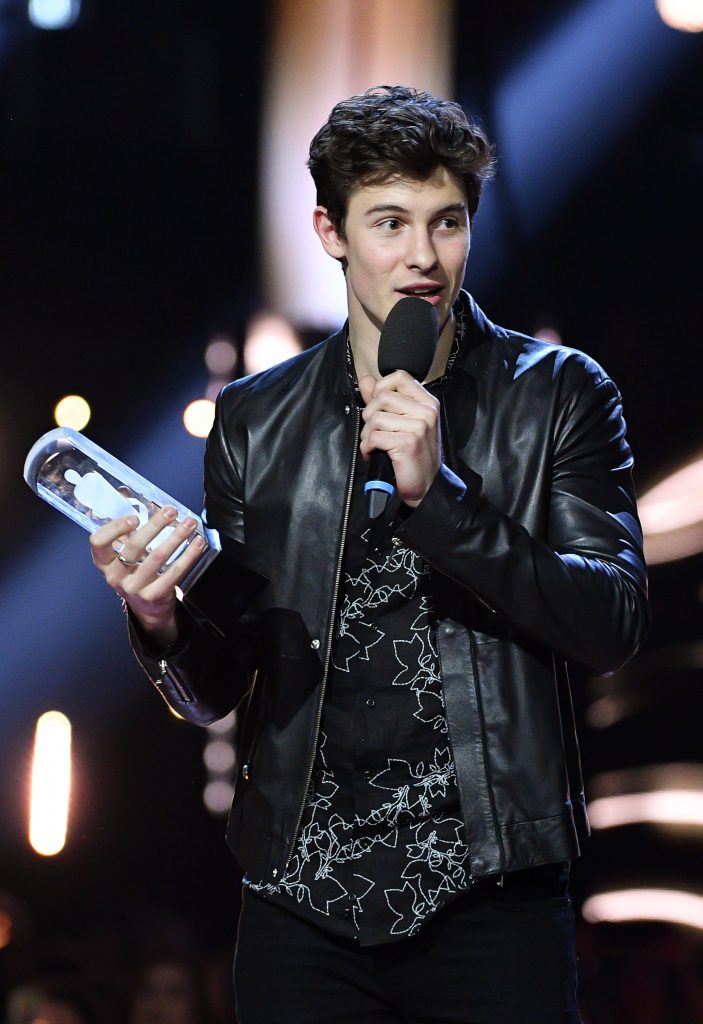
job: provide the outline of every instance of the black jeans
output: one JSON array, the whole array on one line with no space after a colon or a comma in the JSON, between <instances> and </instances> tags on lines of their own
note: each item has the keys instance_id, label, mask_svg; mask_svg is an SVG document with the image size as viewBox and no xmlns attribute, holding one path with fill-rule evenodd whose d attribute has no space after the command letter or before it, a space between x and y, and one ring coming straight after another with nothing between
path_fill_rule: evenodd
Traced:
<instances>
[{"instance_id":1,"label":"black jeans","mask_svg":"<svg viewBox=\"0 0 703 1024\"><path fill-rule=\"evenodd\" d=\"M506 875L503 888L490 881L459 897L436 914L415 936L379 946L360 947L357 941L339 938L246 890L244 897L234 967L235 992L239 1024L491 1024L578 1024L573 914L566 888L565 875L557 865Z\"/></svg>"}]
</instances>

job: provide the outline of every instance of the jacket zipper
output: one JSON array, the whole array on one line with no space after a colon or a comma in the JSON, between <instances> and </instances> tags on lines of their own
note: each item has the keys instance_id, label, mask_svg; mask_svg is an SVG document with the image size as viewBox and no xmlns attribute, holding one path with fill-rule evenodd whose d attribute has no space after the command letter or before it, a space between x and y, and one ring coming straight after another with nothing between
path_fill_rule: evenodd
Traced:
<instances>
[{"instance_id":1,"label":"jacket zipper","mask_svg":"<svg viewBox=\"0 0 703 1024\"><path fill-rule=\"evenodd\" d=\"M155 681L157 686L164 686L168 680L170 681L179 699L185 703L191 703L193 700L193 696L180 678L173 666L169 666L167 660L163 658L159 660L159 667L161 674L160 679Z\"/></svg>"},{"instance_id":2,"label":"jacket zipper","mask_svg":"<svg viewBox=\"0 0 703 1024\"><path fill-rule=\"evenodd\" d=\"M325 693L330 664L336 613L336 609L343 562L343 558L353 490L355 469L357 458L360 413L358 405L355 409L355 438L343 519L341 541L338 555L329 628L319 703L316 718L312 758L309 764L303 798L298 814L284 869L285 874L291 861L304 810L314 765Z\"/></svg>"}]
</instances>

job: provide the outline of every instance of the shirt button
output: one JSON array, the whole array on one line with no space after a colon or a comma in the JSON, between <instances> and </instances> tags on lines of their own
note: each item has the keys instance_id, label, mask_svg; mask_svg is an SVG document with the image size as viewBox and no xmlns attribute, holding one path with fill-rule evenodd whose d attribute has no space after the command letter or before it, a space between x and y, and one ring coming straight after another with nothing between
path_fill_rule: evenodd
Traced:
<instances>
[{"instance_id":1,"label":"shirt button","mask_svg":"<svg viewBox=\"0 0 703 1024\"><path fill-rule=\"evenodd\" d=\"M370 779L372 777L372 773L371 770L367 769L363 771L363 775L366 780Z\"/></svg>"},{"instance_id":2,"label":"shirt button","mask_svg":"<svg viewBox=\"0 0 703 1024\"><path fill-rule=\"evenodd\" d=\"M310 647L314 650L315 650L319 649L320 645L320 641L317 639L313 639L311 642Z\"/></svg>"},{"instance_id":3,"label":"shirt button","mask_svg":"<svg viewBox=\"0 0 703 1024\"><path fill-rule=\"evenodd\" d=\"M350 918L352 916L352 912L351 908L347 907L348 908L345 908L343 912L343 916L346 918Z\"/></svg>"},{"instance_id":4,"label":"shirt button","mask_svg":"<svg viewBox=\"0 0 703 1024\"><path fill-rule=\"evenodd\" d=\"M392 538L392 544L394 547L398 547L402 546L402 540L395 536L393 537Z\"/></svg>"},{"instance_id":5,"label":"shirt button","mask_svg":"<svg viewBox=\"0 0 703 1024\"><path fill-rule=\"evenodd\" d=\"M366 701L366 705L370 708L371 708L375 707L376 703L376 701L373 697L369 697Z\"/></svg>"}]
</instances>

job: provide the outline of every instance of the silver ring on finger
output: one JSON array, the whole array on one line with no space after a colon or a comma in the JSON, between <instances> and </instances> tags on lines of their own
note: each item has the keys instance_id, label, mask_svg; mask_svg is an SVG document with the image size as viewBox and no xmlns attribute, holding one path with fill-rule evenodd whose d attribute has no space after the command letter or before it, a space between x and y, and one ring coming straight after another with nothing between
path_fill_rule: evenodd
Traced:
<instances>
[{"instance_id":1,"label":"silver ring on finger","mask_svg":"<svg viewBox=\"0 0 703 1024\"><path fill-rule=\"evenodd\" d=\"M116 557L121 563L132 571L138 566L142 564L140 560L134 561L130 560L124 557L120 552L116 552Z\"/></svg>"}]
</instances>

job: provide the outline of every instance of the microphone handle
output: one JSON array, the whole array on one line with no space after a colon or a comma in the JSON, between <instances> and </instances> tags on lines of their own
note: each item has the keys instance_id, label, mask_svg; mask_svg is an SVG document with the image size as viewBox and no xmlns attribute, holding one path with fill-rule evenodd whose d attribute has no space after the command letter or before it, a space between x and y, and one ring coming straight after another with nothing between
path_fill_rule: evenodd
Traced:
<instances>
[{"instance_id":1,"label":"microphone handle","mask_svg":"<svg viewBox=\"0 0 703 1024\"><path fill-rule=\"evenodd\" d=\"M389 500L395 493L395 479L392 462L387 452L377 449L371 453L369 471L369 477L364 488L367 498L368 517L375 520L384 512Z\"/></svg>"}]
</instances>

